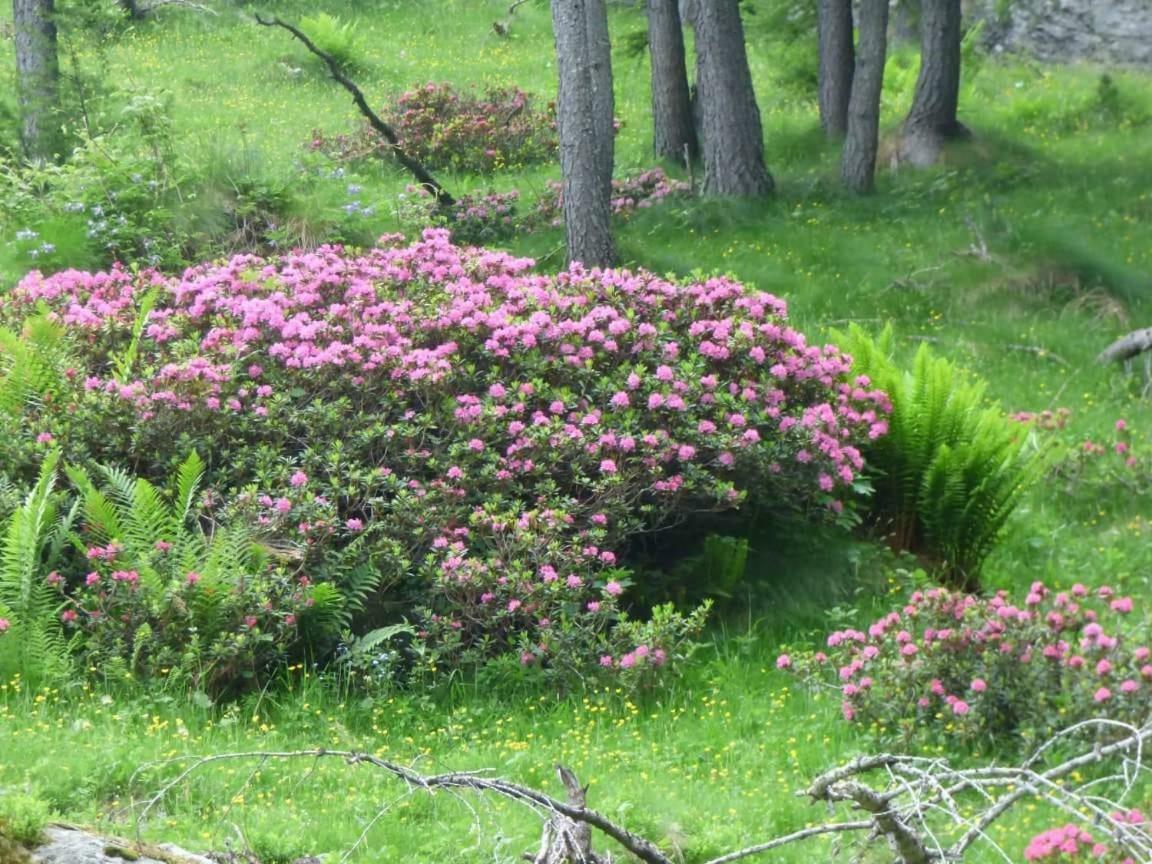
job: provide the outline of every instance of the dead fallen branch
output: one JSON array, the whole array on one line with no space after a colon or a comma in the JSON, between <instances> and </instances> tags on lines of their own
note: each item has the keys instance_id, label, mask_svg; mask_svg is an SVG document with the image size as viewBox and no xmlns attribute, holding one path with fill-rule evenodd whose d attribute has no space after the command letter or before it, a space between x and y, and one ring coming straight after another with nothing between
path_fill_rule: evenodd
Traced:
<instances>
[{"instance_id":1,"label":"dead fallen branch","mask_svg":"<svg viewBox=\"0 0 1152 864\"><path fill-rule=\"evenodd\" d=\"M333 79L350 93L358 109L375 131L383 137L395 159L428 191L442 208L447 209L455 205L456 201L425 167L422 163L407 153L392 127L373 111L359 86L341 69L340 65L332 56L315 45L308 36L295 26L284 21L278 17L267 19L258 14L254 18L262 26L283 28L293 35L309 51L323 61Z\"/></svg>"},{"instance_id":2,"label":"dead fallen branch","mask_svg":"<svg viewBox=\"0 0 1152 864\"><path fill-rule=\"evenodd\" d=\"M1152 350L1152 327L1132 332L1113 343L1098 355L1097 359L1099 363L1126 362L1144 352Z\"/></svg>"},{"instance_id":3,"label":"dead fallen branch","mask_svg":"<svg viewBox=\"0 0 1152 864\"><path fill-rule=\"evenodd\" d=\"M956 768L946 759L887 754L860 757L816 777L800 795L833 808L844 805L864 818L829 821L720 855L705 864L729 864L808 839L832 834L857 834L861 845L885 841L900 864L943 864L962 861L972 846L982 842L1009 864L1017 858L999 846L989 833L991 826L1024 800L1042 801L1088 827L1108 826L1107 843L1139 864L1152 864L1152 836L1149 825L1114 820L1113 813L1131 808L1126 798L1147 781L1144 750L1152 738L1152 724L1140 727L1098 719L1077 725L1052 738L1020 766ZM182 763L184 768L151 795L131 805L139 828L168 795L205 767L226 761L251 761L260 769L272 762L338 759L351 766L371 766L398 778L407 788L401 798L420 792L453 794L475 813L461 794L470 792L495 795L516 802L538 815L544 826L539 852L522 856L533 864L609 864L611 857L592 851L592 831L598 831L645 864L672 864L673 857L651 841L587 806L587 790L567 768L557 766L566 799L482 772L451 772L428 775L373 755L345 750L312 749L292 751L253 751L180 758L142 766L131 779L134 787L142 771ZM1053 765L1046 765L1059 744L1063 753L1075 743L1080 749ZM370 827L390 809L395 801L382 808L344 857L359 847ZM1084 773L1094 778L1074 785L1067 781ZM1110 773L1100 770L1106 765L1116 766Z\"/></svg>"}]
</instances>

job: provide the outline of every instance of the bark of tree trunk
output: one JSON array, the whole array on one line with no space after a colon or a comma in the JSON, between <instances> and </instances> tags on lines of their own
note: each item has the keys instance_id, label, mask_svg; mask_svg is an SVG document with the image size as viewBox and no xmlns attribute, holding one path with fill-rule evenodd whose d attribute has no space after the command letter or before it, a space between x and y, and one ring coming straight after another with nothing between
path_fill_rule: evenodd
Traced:
<instances>
[{"instance_id":1,"label":"bark of tree trunk","mask_svg":"<svg viewBox=\"0 0 1152 864\"><path fill-rule=\"evenodd\" d=\"M900 148L900 160L918 166L936 164L946 140L967 136L967 130L957 119L961 64L962 15L961 0L923 0L921 14L921 65L912 107L904 124Z\"/></svg>"},{"instance_id":2,"label":"bark of tree trunk","mask_svg":"<svg viewBox=\"0 0 1152 864\"><path fill-rule=\"evenodd\" d=\"M648 28L651 65L651 82L654 138L654 152L657 157L680 161L695 159L699 152L688 81L683 33L678 0L648 0Z\"/></svg>"},{"instance_id":3,"label":"bark of tree trunk","mask_svg":"<svg viewBox=\"0 0 1152 864\"><path fill-rule=\"evenodd\" d=\"M614 147L612 83L606 12L603 0L551 0L559 78L557 117L562 175L562 192L568 260L590 266L611 266L615 260L615 247L611 230L611 178Z\"/></svg>"},{"instance_id":4,"label":"bark of tree trunk","mask_svg":"<svg viewBox=\"0 0 1152 864\"><path fill-rule=\"evenodd\" d=\"M60 78L54 0L14 0L13 7L17 70L17 93L22 122L21 141L25 157L32 160L49 160L60 154L60 136L58 131L59 83Z\"/></svg>"},{"instance_id":5,"label":"bark of tree trunk","mask_svg":"<svg viewBox=\"0 0 1152 864\"><path fill-rule=\"evenodd\" d=\"M701 115L702 147L704 158L704 193L710 195L740 197L755 197L769 195L775 186L764 162L763 133L748 63L742 24L737 0L709 0L697 5L694 18L697 71L697 94Z\"/></svg>"},{"instance_id":6,"label":"bark of tree trunk","mask_svg":"<svg viewBox=\"0 0 1152 864\"><path fill-rule=\"evenodd\" d=\"M841 138L847 133L849 103L853 79L854 65L852 0L819 0L818 8L819 60L819 106L822 126L830 138Z\"/></svg>"},{"instance_id":7,"label":"bark of tree trunk","mask_svg":"<svg viewBox=\"0 0 1152 864\"><path fill-rule=\"evenodd\" d=\"M842 155L841 170L842 181L847 188L860 194L873 191L878 147L880 106L887 46L887 29L889 13L889 0L860 0L859 43L857 47L848 118L847 134Z\"/></svg>"}]
</instances>

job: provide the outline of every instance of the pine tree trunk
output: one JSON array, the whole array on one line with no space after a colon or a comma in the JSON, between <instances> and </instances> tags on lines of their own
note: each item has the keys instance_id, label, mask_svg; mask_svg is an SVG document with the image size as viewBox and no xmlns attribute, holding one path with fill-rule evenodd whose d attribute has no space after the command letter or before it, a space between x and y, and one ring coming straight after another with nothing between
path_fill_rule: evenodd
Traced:
<instances>
[{"instance_id":1,"label":"pine tree trunk","mask_svg":"<svg viewBox=\"0 0 1152 864\"><path fill-rule=\"evenodd\" d=\"M859 35L848 117L847 133L842 154L841 169L842 181L847 188L859 194L873 191L878 147L880 106L887 46L887 29L889 13L889 0L861 0L859 14Z\"/></svg>"},{"instance_id":2,"label":"pine tree trunk","mask_svg":"<svg viewBox=\"0 0 1152 864\"><path fill-rule=\"evenodd\" d=\"M852 85L854 65L852 0L818 0L819 65L819 107L822 126L830 138L842 138L847 131L849 103Z\"/></svg>"},{"instance_id":3,"label":"pine tree trunk","mask_svg":"<svg viewBox=\"0 0 1152 864\"><path fill-rule=\"evenodd\" d=\"M912 107L904 124L900 149L901 160L919 166L936 164L946 140L967 136L967 130L957 120L961 65L962 14L960 0L923 0L921 14L921 65Z\"/></svg>"},{"instance_id":4,"label":"pine tree trunk","mask_svg":"<svg viewBox=\"0 0 1152 864\"><path fill-rule=\"evenodd\" d=\"M615 262L615 248L611 230L611 178L613 151L611 70L608 52L606 10L602 0L551 0L559 78L557 105L557 123L559 136L564 220L569 263L580 262L587 266L609 266Z\"/></svg>"},{"instance_id":5,"label":"pine tree trunk","mask_svg":"<svg viewBox=\"0 0 1152 864\"><path fill-rule=\"evenodd\" d=\"M592 93L593 115L596 132L595 140L599 175L608 186L609 190L614 169L615 113L613 82L611 63L611 46L605 0L584 0L587 22L588 55Z\"/></svg>"},{"instance_id":6,"label":"pine tree trunk","mask_svg":"<svg viewBox=\"0 0 1152 864\"><path fill-rule=\"evenodd\" d=\"M648 28L651 65L651 82L654 140L654 152L657 157L681 162L697 158L698 148L687 73L683 32L678 0L648 0Z\"/></svg>"},{"instance_id":7,"label":"pine tree trunk","mask_svg":"<svg viewBox=\"0 0 1152 864\"><path fill-rule=\"evenodd\" d=\"M702 147L704 158L704 193L710 195L740 197L756 197L768 195L773 191L773 180L764 163L762 126L749 69L738 0L710 0L698 3L694 17L697 70L697 95L701 117Z\"/></svg>"},{"instance_id":8,"label":"pine tree trunk","mask_svg":"<svg viewBox=\"0 0 1152 864\"><path fill-rule=\"evenodd\" d=\"M17 70L17 94L21 117L21 142L25 157L31 160L50 160L60 154L60 136L58 131L59 85L60 78L54 0L14 0L13 9Z\"/></svg>"}]
</instances>

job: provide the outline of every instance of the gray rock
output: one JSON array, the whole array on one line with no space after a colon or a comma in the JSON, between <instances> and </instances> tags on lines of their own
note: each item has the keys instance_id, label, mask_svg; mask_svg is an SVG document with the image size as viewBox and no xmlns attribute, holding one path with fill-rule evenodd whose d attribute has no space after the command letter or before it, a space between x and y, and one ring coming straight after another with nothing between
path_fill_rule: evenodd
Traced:
<instances>
[{"instance_id":1,"label":"gray rock","mask_svg":"<svg viewBox=\"0 0 1152 864\"><path fill-rule=\"evenodd\" d=\"M1023 52L1045 60L1061 62L1088 61L1119 65L1152 66L1152 0L972 0L970 13L985 22L984 35L989 45L996 49Z\"/></svg>"},{"instance_id":2,"label":"gray rock","mask_svg":"<svg viewBox=\"0 0 1152 864\"><path fill-rule=\"evenodd\" d=\"M101 837L81 830L60 826L50 826L43 831L48 842L32 850L32 860L38 864L144 864L215 864L208 858L192 853L170 844L137 847L122 840Z\"/></svg>"}]
</instances>

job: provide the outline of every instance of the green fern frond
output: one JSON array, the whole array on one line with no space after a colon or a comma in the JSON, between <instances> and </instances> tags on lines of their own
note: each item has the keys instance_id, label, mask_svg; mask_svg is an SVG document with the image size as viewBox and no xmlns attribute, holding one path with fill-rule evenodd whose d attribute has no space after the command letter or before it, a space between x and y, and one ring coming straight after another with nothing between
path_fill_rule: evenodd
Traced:
<instances>
[{"instance_id":1,"label":"green fern frond","mask_svg":"<svg viewBox=\"0 0 1152 864\"><path fill-rule=\"evenodd\" d=\"M10 631L0 645L0 650L13 657L15 669L30 680L55 677L66 670L68 645L57 617L59 603L56 593L44 578L54 560L50 556L57 544L54 539L60 530L54 498L54 491L58 475L59 452L54 450L43 461L36 484L20 507L8 519L0 551L0 606L10 623Z\"/></svg>"},{"instance_id":2,"label":"green fern frond","mask_svg":"<svg viewBox=\"0 0 1152 864\"><path fill-rule=\"evenodd\" d=\"M898 548L926 555L939 561L942 578L972 588L985 558L991 552L1021 495L1039 474L1040 460L1029 451L1019 428L986 400L984 382L971 380L947 359L935 356L926 344L919 346L910 371L902 371L892 357L893 330L889 325L876 339L854 324L846 332L832 331L832 337L853 359L855 372L869 376L874 386L888 393L892 403L888 434L870 445L864 455L877 475L874 480L873 521Z\"/></svg>"}]
</instances>

